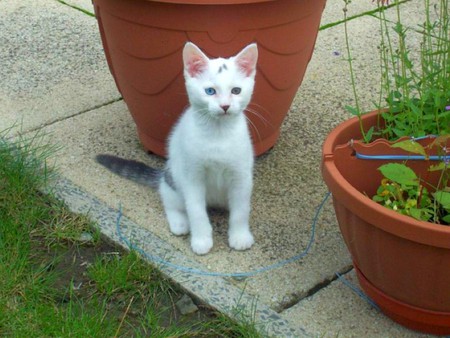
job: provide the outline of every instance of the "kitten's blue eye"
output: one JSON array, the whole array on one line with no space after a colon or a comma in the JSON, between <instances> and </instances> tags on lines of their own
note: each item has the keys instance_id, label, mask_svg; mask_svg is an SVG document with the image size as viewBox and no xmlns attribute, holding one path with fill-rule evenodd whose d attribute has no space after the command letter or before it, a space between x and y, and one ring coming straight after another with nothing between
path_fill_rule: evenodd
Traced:
<instances>
[{"instance_id":1,"label":"kitten's blue eye","mask_svg":"<svg viewBox=\"0 0 450 338\"><path fill-rule=\"evenodd\" d=\"M213 88L210 87L205 89L205 93L208 95L214 95L216 94L216 90Z\"/></svg>"},{"instance_id":2,"label":"kitten's blue eye","mask_svg":"<svg viewBox=\"0 0 450 338\"><path fill-rule=\"evenodd\" d=\"M237 95L241 93L241 88L237 87L233 87L235 88L232 88L231 93L235 95Z\"/></svg>"}]
</instances>

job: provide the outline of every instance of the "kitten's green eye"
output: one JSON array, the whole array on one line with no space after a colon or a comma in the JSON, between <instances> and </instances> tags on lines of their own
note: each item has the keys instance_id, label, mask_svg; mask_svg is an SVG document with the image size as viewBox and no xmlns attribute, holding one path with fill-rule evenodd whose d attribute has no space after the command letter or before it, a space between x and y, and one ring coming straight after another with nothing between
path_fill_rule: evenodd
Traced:
<instances>
[{"instance_id":1,"label":"kitten's green eye","mask_svg":"<svg viewBox=\"0 0 450 338\"><path fill-rule=\"evenodd\" d=\"M231 93L235 95L237 95L241 93L241 88L237 87L233 87L235 88L232 88Z\"/></svg>"},{"instance_id":2,"label":"kitten's green eye","mask_svg":"<svg viewBox=\"0 0 450 338\"><path fill-rule=\"evenodd\" d=\"M205 89L205 93L208 95L214 95L216 94L216 90L214 88L210 87Z\"/></svg>"}]
</instances>

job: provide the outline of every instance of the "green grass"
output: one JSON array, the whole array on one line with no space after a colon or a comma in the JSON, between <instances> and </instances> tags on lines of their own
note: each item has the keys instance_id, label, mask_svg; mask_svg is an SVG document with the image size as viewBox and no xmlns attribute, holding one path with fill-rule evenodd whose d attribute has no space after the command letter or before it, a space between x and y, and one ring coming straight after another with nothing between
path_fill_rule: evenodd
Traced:
<instances>
[{"instance_id":1,"label":"green grass","mask_svg":"<svg viewBox=\"0 0 450 338\"><path fill-rule=\"evenodd\" d=\"M6 140L5 133L0 133L0 277L0 336L23 337L225 337L262 337L256 329L253 316L243 312L236 317L242 319L237 322L224 315L201 306L199 312L190 316L182 316L175 311L174 303L180 296L181 292L135 252L121 252L101 240L99 232L88 218L82 215L75 215L49 194L41 194L42 189L49 190L53 173L46 163L56 148L43 145L39 136L26 140L22 138L16 141ZM90 233L92 237L89 242L79 242L82 233Z\"/></svg>"}]
</instances>

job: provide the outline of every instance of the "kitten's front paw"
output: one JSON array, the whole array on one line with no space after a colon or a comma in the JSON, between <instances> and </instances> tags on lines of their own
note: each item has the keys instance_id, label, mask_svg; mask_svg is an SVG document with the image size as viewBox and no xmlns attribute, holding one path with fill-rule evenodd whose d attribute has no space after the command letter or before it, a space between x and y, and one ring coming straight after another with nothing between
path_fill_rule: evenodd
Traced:
<instances>
[{"instance_id":1,"label":"kitten's front paw","mask_svg":"<svg viewBox=\"0 0 450 338\"><path fill-rule=\"evenodd\" d=\"M254 238L250 231L248 230L244 230L246 231L240 231L232 233L229 234L229 246L232 248L236 250L245 250L250 248L254 243Z\"/></svg>"},{"instance_id":2,"label":"kitten's front paw","mask_svg":"<svg viewBox=\"0 0 450 338\"><path fill-rule=\"evenodd\" d=\"M169 224L170 230L174 235L179 236L188 234L190 231L188 220L187 216L184 213L176 211L177 212L174 211L170 212L166 212Z\"/></svg>"},{"instance_id":3,"label":"kitten's front paw","mask_svg":"<svg viewBox=\"0 0 450 338\"><path fill-rule=\"evenodd\" d=\"M191 240L191 247L194 253L201 255L207 254L211 249L213 246L213 239L210 237L205 237L207 236L199 238L197 237L192 237Z\"/></svg>"},{"instance_id":4,"label":"kitten's front paw","mask_svg":"<svg viewBox=\"0 0 450 338\"><path fill-rule=\"evenodd\" d=\"M175 223L171 223L169 224L170 228L170 230L174 235L179 236L185 235L189 233L190 230L187 222L177 222Z\"/></svg>"}]
</instances>

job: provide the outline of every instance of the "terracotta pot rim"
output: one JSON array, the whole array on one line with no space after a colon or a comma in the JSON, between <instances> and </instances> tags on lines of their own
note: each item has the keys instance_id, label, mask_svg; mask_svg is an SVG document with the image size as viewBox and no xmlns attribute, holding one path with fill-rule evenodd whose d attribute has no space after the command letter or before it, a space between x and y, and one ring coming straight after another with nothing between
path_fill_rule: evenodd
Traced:
<instances>
[{"instance_id":1,"label":"terracotta pot rim","mask_svg":"<svg viewBox=\"0 0 450 338\"><path fill-rule=\"evenodd\" d=\"M334 157L333 152L337 136L346 129L358 122L358 118L354 117L338 125L327 137L323 145L323 154L322 173L325 182L334 196L338 198L347 200L347 205L356 211L357 209L360 217L370 222L377 227L389 233L421 243L446 248L450 248L450 226L446 226L418 220L411 217L400 214L381 205L373 201L355 188L347 181L337 168L334 162ZM378 111L373 111L363 116L363 118L374 118L378 113ZM376 220L370 216L375 213L381 216ZM399 224L408 223L407 228Z\"/></svg>"},{"instance_id":2,"label":"terracotta pot rim","mask_svg":"<svg viewBox=\"0 0 450 338\"><path fill-rule=\"evenodd\" d=\"M352 117L342 122L335 127L327 136L323 145L322 149L322 153L324 157L333 156L334 150L334 141L338 135L348 128L356 123L359 123L359 117ZM373 118L379 114L380 110L374 110L363 115L362 119ZM361 136L358 140L362 139Z\"/></svg>"},{"instance_id":3,"label":"terracotta pot rim","mask_svg":"<svg viewBox=\"0 0 450 338\"><path fill-rule=\"evenodd\" d=\"M266 2L278 1L276 0L145 0L145 1L165 3L175 4L192 5L231 5L248 4Z\"/></svg>"}]
</instances>

